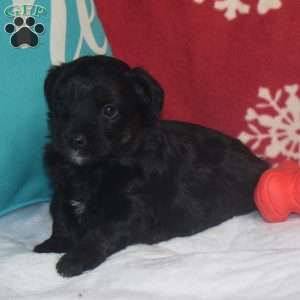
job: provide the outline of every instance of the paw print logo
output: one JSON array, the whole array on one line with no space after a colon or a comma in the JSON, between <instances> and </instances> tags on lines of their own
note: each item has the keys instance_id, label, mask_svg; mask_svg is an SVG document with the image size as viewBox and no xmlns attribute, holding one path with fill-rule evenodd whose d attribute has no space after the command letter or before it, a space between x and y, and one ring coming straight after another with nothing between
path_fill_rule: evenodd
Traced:
<instances>
[{"instance_id":1,"label":"paw print logo","mask_svg":"<svg viewBox=\"0 0 300 300\"><path fill-rule=\"evenodd\" d=\"M35 19L31 16L24 19L19 16L14 19L13 23L7 23L4 29L7 33L11 35L10 41L12 46L16 48L33 47L38 46L39 42L39 35L43 33L45 29L43 24L39 23L36 24Z\"/></svg>"}]
</instances>

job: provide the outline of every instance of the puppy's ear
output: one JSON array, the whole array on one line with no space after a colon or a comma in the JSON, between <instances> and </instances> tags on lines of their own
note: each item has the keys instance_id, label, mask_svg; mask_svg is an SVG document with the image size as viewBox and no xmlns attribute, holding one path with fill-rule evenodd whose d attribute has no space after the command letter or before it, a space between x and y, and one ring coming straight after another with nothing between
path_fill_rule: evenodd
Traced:
<instances>
[{"instance_id":1,"label":"puppy's ear","mask_svg":"<svg viewBox=\"0 0 300 300\"><path fill-rule=\"evenodd\" d=\"M162 88L158 82L147 72L141 68L133 68L126 74L131 81L134 87L135 92L142 104L145 112L148 117L152 120L156 120L158 119L163 106L164 96L164 92Z\"/></svg>"},{"instance_id":2,"label":"puppy's ear","mask_svg":"<svg viewBox=\"0 0 300 300\"><path fill-rule=\"evenodd\" d=\"M56 84L58 75L59 74L60 66L52 66L49 70L44 83L44 92L48 105L50 109L53 107L55 99L54 94Z\"/></svg>"}]
</instances>

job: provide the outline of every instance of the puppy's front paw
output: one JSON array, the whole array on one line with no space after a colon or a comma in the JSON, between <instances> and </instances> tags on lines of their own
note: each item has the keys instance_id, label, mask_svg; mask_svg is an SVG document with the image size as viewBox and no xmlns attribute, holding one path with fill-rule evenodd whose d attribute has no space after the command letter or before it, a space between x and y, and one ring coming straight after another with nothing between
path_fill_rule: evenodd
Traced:
<instances>
[{"instance_id":1,"label":"puppy's front paw","mask_svg":"<svg viewBox=\"0 0 300 300\"><path fill-rule=\"evenodd\" d=\"M34 247L33 251L39 253L51 253L49 252L62 253L67 252L71 247L71 243L67 240L63 238L56 238L52 237L40 244Z\"/></svg>"},{"instance_id":2,"label":"puppy's front paw","mask_svg":"<svg viewBox=\"0 0 300 300\"><path fill-rule=\"evenodd\" d=\"M57 272L64 277L70 277L79 275L86 271L90 270L98 266L105 259L100 259L102 258L94 254L96 253L80 252L82 251L71 250L70 252L62 256L58 262L56 266Z\"/></svg>"},{"instance_id":3,"label":"puppy's front paw","mask_svg":"<svg viewBox=\"0 0 300 300\"><path fill-rule=\"evenodd\" d=\"M57 272L64 277L70 277L82 274L87 269L83 260L82 262L82 257L80 260L80 258L70 254L65 254L65 255L61 257L56 266Z\"/></svg>"}]
</instances>

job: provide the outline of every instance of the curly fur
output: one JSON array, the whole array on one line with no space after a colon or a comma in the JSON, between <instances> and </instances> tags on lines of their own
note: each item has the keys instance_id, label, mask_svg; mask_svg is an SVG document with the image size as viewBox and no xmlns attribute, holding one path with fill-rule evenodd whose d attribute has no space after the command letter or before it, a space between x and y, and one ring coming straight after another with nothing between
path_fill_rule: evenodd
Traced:
<instances>
[{"instance_id":1,"label":"curly fur","mask_svg":"<svg viewBox=\"0 0 300 300\"><path fill-rule=\"evenodd\" d=\"M141 68L131 68L126 64L117 59L103 56L91 56L55 67L50 70L45 82L45 93L49 109L49 127L51 135L45 150L45 162L54 190L54 194L50 209L53 220L53 232L50 238L34 248L35 252L57 252L65 253L57 264L57 272L66 277L78 275L99 265L109 256L131 244L144 243L154 243L176 237L188 236L218 224L234 216L248 213L255 209L252 195L260 174L268 167L266 163L253 155L247 148L238 141L214 130L196 125L181 122L160 120L159 115L163 105L164 92L157 81Z\"/></svg>"}]
</instances>

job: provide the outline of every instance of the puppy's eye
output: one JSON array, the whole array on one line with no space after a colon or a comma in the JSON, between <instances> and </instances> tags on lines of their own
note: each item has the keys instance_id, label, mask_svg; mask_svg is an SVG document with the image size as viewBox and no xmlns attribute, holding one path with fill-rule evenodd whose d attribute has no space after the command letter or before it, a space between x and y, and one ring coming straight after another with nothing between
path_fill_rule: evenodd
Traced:
<instances>
[{"instance_id":1,"label":"puppy's eye","mask_svg":"<svg viewBox=\"0 0 300 300\"><path fill-rule=\"evenodd\" d=\"M104 104L103 111L103 115L107 118L111 119L117 116L119 112L117 107L115 105L111 104L106 104L105 106Z\"/></svg>"}]
</instances>

